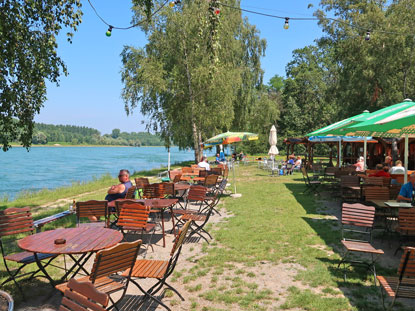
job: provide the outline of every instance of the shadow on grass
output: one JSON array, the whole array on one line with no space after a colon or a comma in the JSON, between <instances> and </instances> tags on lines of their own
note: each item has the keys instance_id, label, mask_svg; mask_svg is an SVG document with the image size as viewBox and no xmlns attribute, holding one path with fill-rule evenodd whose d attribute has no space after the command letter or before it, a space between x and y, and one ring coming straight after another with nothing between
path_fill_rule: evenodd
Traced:
<instances>
[{"instance_id":1,"label":"shadow on grass","mask_svg":"<svg viewBox=\"0 0 415 311\"><path fill-rule=\"evenodd\" d=\"M341 207L339 206L326 209L324 206L320 206L316 200L321 199L328 201L333 200L334 196L327 193L320 195L312 195L314 194L306 191L307 189L304 183L285 183L285 185L305 211L307 215L302 218L336 255L327 254L327 257L315 257L316 260L320 261L331 275L331 279L342 292L352 306L357 310L365 311L370 310L383 310L380 295L380 289L374 285L374 275L361 266L354 266L346 268L347 281L343 280L343 267L337 267L343 254L343 247L341 243L341 233L338 219L340 219ZM376 268L378 275L392 275L396 274L396 268L392 269L376 264ZM374 240L374 247L385 249L385 253L391 253L386 244L381 241ZM392 266L398 267L400 258L391 256L387 259L392 262ZM396 310L414 310L412 302L409 306L398 305ZM376 261L382 264L382 256ZM369 257L363 259L369 260ZM331 195L328 197L324 196Z\"/></svg>"}]
</instances>

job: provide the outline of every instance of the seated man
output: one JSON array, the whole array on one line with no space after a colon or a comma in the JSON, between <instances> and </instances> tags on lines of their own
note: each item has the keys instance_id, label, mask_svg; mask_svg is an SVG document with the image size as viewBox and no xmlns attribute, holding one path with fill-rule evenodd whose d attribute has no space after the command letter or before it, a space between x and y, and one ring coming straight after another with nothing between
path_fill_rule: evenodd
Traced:
<instances>
[{"instance_id":1,"label":"seated man","mask_svg":"<svg viewBox=\"0 0 415 311\"><path fill-rule=\"evenodd\" d=\"M405 174L405 169L402 165L402 161L398 160L395 162L395 166L391 167L389 171L390 174Z\"/></svg>"},{"instance_id":2,"label":"seated man","mask_svg":"<svg viewBox=\"0 0 415 311\"><path fill-rule=\"evenodd\" d=\"M398 196L397 199L399 201L411 202L412 198L413 191L415 190L415 173L411 173L411 174L409 178L409 182L405 184L402 186Z\"/></svg>"},{"instance_id":3,"label":"seated man","mask_svg":"<svg viewBox=\"0 0 415 311\"><path fill-rule=\"evenodd\" d=\"M369 177L391 177L391 176L389 172L389 168L388 166L384 166L381 164L377 164L376 167L377 172L373 174L370 174Z\"/></svg>"},{"instance_id":4,"label":"seated man","mask_svg":"<svg viewBox=\"0 0 415 311\"><path fill-rule=\"evenodd\" d=\"M105 198L108 202L115 201L113 200L121 199L125 198L125 196L129 188L133 186L131 182L129 177L130 175L129 171L125 169L121 169L118 176L120 183L121 184L111 186L107 193L108 193Z\"/></svg>"},{"instance_id":5,"label":"seated man","mask_svg":"<svg viewBox=\"0 0 415 311\"><path fill-rule=\"evenodd\" d=\"M198 167L200 168L204 168L207 170L205 171L210 171L210 166L209 164L206 156L203 156L201 162L198 163Z\"/></svg>"}]
</instances>

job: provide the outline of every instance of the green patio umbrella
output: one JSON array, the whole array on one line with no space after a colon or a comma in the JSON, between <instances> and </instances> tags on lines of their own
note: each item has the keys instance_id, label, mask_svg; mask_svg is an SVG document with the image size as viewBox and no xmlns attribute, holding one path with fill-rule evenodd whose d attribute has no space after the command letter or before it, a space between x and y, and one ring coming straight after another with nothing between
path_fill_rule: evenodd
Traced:
<instances>
[{"instance_id":1,"label":"green patio umbrella","mask_svg":"<svg viewBox=\"0 0 415 311\"><path fill-rule=\"evenodd\" d=\"M372 113L370 117L364 122L348 127L346 135L359 135L381 137L398 137L396 138L405 137L405 147L404 162L405 170L408 171L408 140L409 136L415 137L415 102L406 99L404 102L384 108ZM407 174L405 174L404 181L407 182Z\"/></svg>"},{"instance_id":2,"label":"green patio umbrella","mask_svg":"<svg viewBox=\"0 0 415 311\"><path fill-rule=\"evenodd\" d=\"M310 133L306 134L306 136L316 136L337 135L343 135L342 129L347 128L347 127L356 123L364 121L366 117L370 114L369 111L365 110L361 114L354 116L348 118L337 122L319 129Z\"/></svg>"},{"instance_id":3,"label":"green patio umbrella","mask_svg":"<svg viewBox=\"0 0 415 311\"><path fill-rule=\"evenodd\" d=\"M247 141L258 140L258 134L247 132L229 132L228 130L228 132L216 135L217 136L212 137L205 141L204 145L224 145L231 144L237 142ZM233 177L234 190L234 194L236 194L235 171L235 165L232 165Z\"/></svg>"}]
</instances>

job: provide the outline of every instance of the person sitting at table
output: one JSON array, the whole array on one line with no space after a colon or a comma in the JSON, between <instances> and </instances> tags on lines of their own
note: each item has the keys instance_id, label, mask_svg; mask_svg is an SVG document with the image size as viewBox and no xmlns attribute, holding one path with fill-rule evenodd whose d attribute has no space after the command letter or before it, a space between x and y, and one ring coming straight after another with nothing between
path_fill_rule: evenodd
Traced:
<instances>
[{"instance_id":1,"label":"person sitting at table","mask_svg":"<svg viewBox=\"0 0 415 311\"><path fill-rule=\"evenodd\" d=\"M356 171L361 172L361 171L365 171L364 162L364 157L362 156L360 156L357 162L354 164L352 165L356 167Z\"/></svg>"},{"instance_id":2,"label":"person sitting at table","mask_svg":"<svg viewBox=\"0 0 415 311\"><path fill-rule=\"evenodd\" d=\"M204 168L207 170L205 171L210 171L210 166L209 164L206 156L203 156L201 162L198 163L198 167L200 168Z\"/></svg>"},{"instance_id":3,"label":"person sitting at table","mask_svg":"<svg viewBox=\"0 0 415 311\"><path fill-rule=\"evenodd\" d=\"M297 156L297 158L294 164L294 169L299 169L301 168L302 160L300 156Z\"/></svg>"},{"instance_id":4,"label":"person sitting at table","mask_svg":"<svg viewBox=\"0 0 415 311\"><path fill-rule=\"evenodd\" d=\"M409 177L409 182L405 184L402 186L398 196L397 199L399 201L411 202L412 200L412 194L415 188L415 174L413 171Z\"/></svg>"},{"instance_id":5,"label":"person sitting at table","mask_svg":"<svg viewBox=\"0 0 415 311\"><path fill-rule=\"evenodd\" d=\"M402 165L402 161L398 160L395 162L395 166L392 166L389 171L390 174L405 174L405 169Z\"/></svg>"},{"instance_id":6,"label":"person sitting at table","mask_svg":"<svg viewBox=\"0 0 415 311\"><path fill-rule=\"evenodd\" d=\"M381 164L377 164L376 167L377 172L373 174L370 174L369 177L388 177L390 178L391 176L389 172L389 168L388 166L384 166Z\"/></svg>"},{"instance_id":7,"label":"person sitting at table","mask_svg":"<svg viewBox=\"0 0 415 311\"><path fill-rule=\"evenodd\" d=\"M108 193L105 198L108 202L115 201L113 200L121 199L125 198L125 196L129 188L133 186L130 180L130 173L129 171L125 169L121 169L119 173L118 178L120 182L120 184L116 185L112 185L107 192Z\"/></svg>"},{"instance_id":8,"label":"person sitting at table","mask_svg":"<svg viewBox=\"0 0 415 311\"><path fill-rule=\"evenodd\" d=\"M389 166L387 167L391 168L393 163L392 162L392 158L390 156L386 156L385 159L384 166Z\"/></svg>"},{"instance_id":9,"label":"person sitting at table","mask_svg":"<svg viewBox=\"0 0 415 311\"><path fill-rule=\"evenodd\" d=\"M218 154L216 154L216 159L215 160L216 164L220 164L221 162L220 155Z\"/></svg>"}]
</instances>

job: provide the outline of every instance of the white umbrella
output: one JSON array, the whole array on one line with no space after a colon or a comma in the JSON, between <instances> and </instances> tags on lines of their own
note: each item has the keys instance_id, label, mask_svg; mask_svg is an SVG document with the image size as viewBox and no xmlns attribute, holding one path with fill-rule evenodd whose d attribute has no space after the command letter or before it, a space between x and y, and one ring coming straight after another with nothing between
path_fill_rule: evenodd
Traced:
<instances>
[{"instance_id":1,"label":"white umbrella","mask_svg":"<svg viewBox=\"0 0 415 311\"><path fill-rule=\"evenodd\" d=\"M268 154L271 156L273 161L272 174L274 174L274 157L279 154L278 148L276 147L277 141L277 131L275 126L273 124L272 127L270 131L269 140L270 148Z\"/></svg>"}]
</instances>

